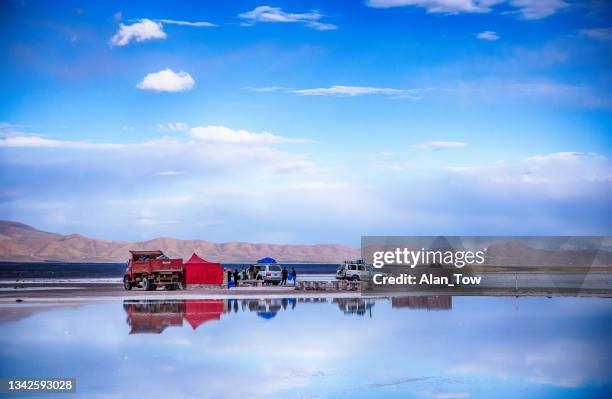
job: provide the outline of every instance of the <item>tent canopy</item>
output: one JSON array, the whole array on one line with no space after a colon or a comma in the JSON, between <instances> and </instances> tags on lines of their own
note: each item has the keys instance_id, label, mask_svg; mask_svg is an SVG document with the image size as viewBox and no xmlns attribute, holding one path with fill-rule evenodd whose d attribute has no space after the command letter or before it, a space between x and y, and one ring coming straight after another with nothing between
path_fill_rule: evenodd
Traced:
<instances>
[{"instance_id":1,"label":"tent canopy","mask_svg":"<svg viewBox=\"0 0 612 399\"><path fill-rule=\"evenodd\" d=\"M263 258L258 260L257 263L262 264L274 264L278 262L274 259L270 257L265 257Z\"/></svg>"},{"instance_id":2,"label":"tent canopy","mask_svg":"<svg viewBox=\"0 0 612 399\"><path fill-rule=\"evenodd\" d=\"M213 263L199 257L195 252L188 261L184 263L185 284L223 284L223 270L220 263Z\"/></svg>"},{"instance_id":3,"label":"tent canopy","mask_svg":"<svg viewBox=\"0 0 612 399\"><path fill-rule=\"evenodd\" d=\"M185 262L186 266L188 264L210 264L213 262L210 262L200 257L195 253L193 253L189 260Z\"/></svg>"}]
</instances>

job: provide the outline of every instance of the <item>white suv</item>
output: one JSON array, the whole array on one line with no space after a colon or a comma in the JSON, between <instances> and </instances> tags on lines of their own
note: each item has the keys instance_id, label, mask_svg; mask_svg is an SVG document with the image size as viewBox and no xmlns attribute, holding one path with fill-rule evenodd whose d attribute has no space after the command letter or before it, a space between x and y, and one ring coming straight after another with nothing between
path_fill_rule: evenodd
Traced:
<instances>
[{"instance_id":1,"label":"white suv","mask_svg":"<svg viewBox=\"0 0 612 399\"><path fill-rule=\"evenodd\" d=\"M262 280L266 283L271 283L277 286L281 282L282 278L282 270L280 266L275 264L259 264L254 266L257 271L256 280Z\"/></svg>"},{"instance_id":2,"label":"white suv","mask_svg":"<svg viewBox=\"0 0 612 399\"><path fill-rule=\"evenodd\" d=\"M372 277L373 273L373 268L365 263L357 261L358 262L349 262L342 265L337 269L336 275L336 279L343 279L357 281L368 281Z\"/></svg>"}]
</instances>

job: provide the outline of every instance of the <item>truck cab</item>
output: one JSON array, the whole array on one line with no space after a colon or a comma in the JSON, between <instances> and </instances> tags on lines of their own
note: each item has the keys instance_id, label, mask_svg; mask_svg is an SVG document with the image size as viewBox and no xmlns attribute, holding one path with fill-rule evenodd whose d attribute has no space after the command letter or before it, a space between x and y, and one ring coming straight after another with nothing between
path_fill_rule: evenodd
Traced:
<instances>
[{"instance_id":1,"label":"truck cab","mask_svg":"<svg viewBox=\"0 0 612 399\"><path fill-rule=\"evenodd\" d=\"M182 259L171 259L165 255L161 250L132 250L127 263L126 272L124 276L124 288L129 291L134 287L140 287L147 291L156 289L160 286L164 287L168 290L180 289L183 278L183 263Z\"/></svg>"}]
</instances>

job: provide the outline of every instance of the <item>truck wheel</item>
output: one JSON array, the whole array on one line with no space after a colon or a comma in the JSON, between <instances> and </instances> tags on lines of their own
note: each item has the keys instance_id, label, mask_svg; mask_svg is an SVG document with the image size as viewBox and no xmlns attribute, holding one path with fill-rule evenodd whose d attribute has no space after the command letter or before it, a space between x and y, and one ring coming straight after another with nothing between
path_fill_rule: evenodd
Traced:
<instances>
[{"instance_id":1,"label":"truck wheel","mask_svg":"<svg viewBox=\"0 0 612 399\"><path fill-rule=\"evenodd\" d=\"M149 282L150 289L151 291L155 291L157 289L157 285L153 282L155 281L151 279Z\"/></svg>"},{"instance_id":2,"label":"truck wheel","mask_svg":"<svg viewBox=\"0 0 612 399\"><path fill-rule=\"evenodd\" d=\"M360 279L358 275L353 275L351 279L353 281L359 281Z\"/></svg>"},{"instance_id":3,"label":"truck wheel","mask_svg":"<svg viewBox=\"0 0 612 399\"><path fill-rule=\"evenodd\" d=\"M128 291L132 289L132 284L128 277L126 277L128 276L124 277L124 289Z\"/></svg>"}]
</instances>

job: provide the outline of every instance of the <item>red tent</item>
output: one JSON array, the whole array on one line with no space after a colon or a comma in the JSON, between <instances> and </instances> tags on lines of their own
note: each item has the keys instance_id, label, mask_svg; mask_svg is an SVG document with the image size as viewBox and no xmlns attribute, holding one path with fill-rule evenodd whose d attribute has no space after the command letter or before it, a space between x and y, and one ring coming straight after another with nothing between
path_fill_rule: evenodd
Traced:
<instances>
[{"instance_id":1,"label":"red tent","mask_svg":"<svg viewBox=\"0 0 612 399\"><path fill-rule=\"evenodd\" d=\"M187 285L192 284L217 284L221 285L223 282L223 270L220 263L211 263L201 258L194 253L190 259L184 264L184 268L185 282Z\"/></svg>"},{"instance_id":2,"label":"red tent","mask_svg":"<svg viewBox=\"0 0 612 399\"><path fill-rule=\"evenodd\" d=\"M189 300L185 301L185 313L184 317L194 330L202 324L208 321L215 320L220 320L222 314L224 309L224 305L223 300L219 299L215 300Z\"/></svg>"}]
</instances>

